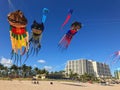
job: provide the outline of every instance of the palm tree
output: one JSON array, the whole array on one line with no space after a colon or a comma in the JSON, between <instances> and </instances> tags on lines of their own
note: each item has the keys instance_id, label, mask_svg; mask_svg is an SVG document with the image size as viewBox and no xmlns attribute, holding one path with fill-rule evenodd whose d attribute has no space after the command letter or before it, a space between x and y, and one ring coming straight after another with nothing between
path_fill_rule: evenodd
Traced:
<instances>
[{"instance_id":1,"label":"palm tree","mask_svg":"<svg viewBox=\"0 0 120 90\"><path fill-rule=\"evenodd\" d=\"M49 73L46 69L42 69L41 72L41 74L45 74L48 75Z\"/></svg>"},{"instance_id":2,"label":"palm tree","mask_svg":"<svg viewBox=\"0 0 120 90\"><path fill-rule=\"evenodd\" d=\"M5 66L0 63L0 76L3 77L8 77L9 72L9 68Z\"/></svg>"},{"instance_id":3,"label":"palm tree","mask_svg":"<svg viewBox=\"0 0 120 90\"><path fill-rule=\"evenodd\" d=\"M4 67L0 62L0 70L3 70L4 68Z\"/></svg>"},{"instance_id":4,"label":"palm tree","mask_svg":"<svg viewBox=\"0 0 120 90\"><path fill-rule=\"evenodd\" d=\"M4 76L7 77L8 75L8 70L9 72L8 67L4 67Z\"/></svg>"},{"instance_id":5,"label":"palm tree","mask_svg":"<svg viewBox=\"0 0 120 90\"><path fill-rule=\"evenodd\" d=\"M70 73L69 76L72 80L74 76L74 75L73 71L70 69L69 68Z\"/></svg>"},{"instance_id":6,"label":"palm tree","mask_svg":"<svg viewBox=\"0 0 120 90\"><path fill-rule=\"evenodd\" d=\"M39 74L40 71L39 70L36 66L34 69L34 70L36 74Z\"/></svg>"},{"instance_id":7,"label":"palm tree","mask_svg":"<svg viewBox=\"0 0 120 90\"><path fill-rule=\"evenodd\" d=\"M16 77L18 74L18 66L14 65L12 65L10 69L12 75Z\"/></svg>"},{"instance_id":8,"label":"palm tree","mask_svg":"<svg viewBox=\"0 0 120 90\"><path fill-rule=\"evenodd\" d=\"M29 76L29 74L31 71L32 67L31 66L27 66L25 63L24 66L23 64L21 68L22 70L22 76L25 77Z\"/></svg>"},{"instance_id":9,"label":"palm tree","mask_svg":"<svg viewBox=\"0 0 120 90\"><path fill-rule=\"evenodd\" d=\"M83 82L90 81L97 81L97 78L93 75L95 74L91 74L85 73L84 74L80 76L80 77Z\"/></svg>"},{"instance_id":10,"label":"palm tree","mask_svg":"<svg viewBox=\"0 0 120 90\"><path fill-rule=\"evenodd\" d=\"M86 79L85 75L80 75L80 78L83 83L84 81L85 83Z\"/></svg>"},{"instance_id":11,"label":"palm tree","mask_svg":"<svg viewBox=\"0 0 120 90\"><path fill-rule=\"evenodd\" d=\"M4 68L4 67L0 62L0 75L2 78L3 74L2 76L2 71Z\"/></svg>"},{"instance_id":12,"label":"palm tree","mask_svg":"<svg viewBox=\"0 0 120 90\"><path fill-rule=\"evenodd\" d=\"M74 72L73 77L74 80L78 80L79 78L79 74L75 73Z\"/></svg>"},{"instance_id":13,"label":"palm tree","mask_svg":"<svg viewBox=\"0 0 120 90\"><path fill-rule=\"evenodd\" d=\"M32 72L32 67L31 66L27 66L28 77L29 75L31 77L33 75Z\"/></svg>"}]
</instances>

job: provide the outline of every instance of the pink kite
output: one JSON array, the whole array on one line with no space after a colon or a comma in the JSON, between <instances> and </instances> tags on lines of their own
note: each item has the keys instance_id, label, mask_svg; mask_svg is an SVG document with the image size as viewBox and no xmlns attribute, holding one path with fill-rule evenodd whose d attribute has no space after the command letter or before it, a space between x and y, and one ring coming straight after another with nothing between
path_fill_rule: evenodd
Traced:
<instances>
[{"instance_id":1,"label":"pink kite","mask_svg":"<svg viewBox=\"0 0 120 90\"><path fill-rule=\"evenodd\" d=\"M109 59L110 65L113 64L118 63L116 62L120 61L120 51L117 51L113 53L105 62L106 63Z\"/></svg>"}]
</instances>

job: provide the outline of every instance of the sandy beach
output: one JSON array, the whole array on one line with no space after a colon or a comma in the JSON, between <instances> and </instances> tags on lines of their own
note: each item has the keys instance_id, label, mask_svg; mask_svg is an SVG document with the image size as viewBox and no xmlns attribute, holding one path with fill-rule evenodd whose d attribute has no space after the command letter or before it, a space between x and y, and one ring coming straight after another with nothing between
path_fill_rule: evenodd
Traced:
<instances>
[{"instance_id":1,"label":"sandy beach","mask_svg":"<svg viewBox=\"0 0 120 90\"><path fill-rule=\"evenodd\" d=\"M27 81L21 80L23 81L15 80L10 81L4 80L0 80L0 90L120 90L120 84L111 85L107 86L103 86L99 84L92 84L86 83L70 82L56 81L52 81L53 83L53 85L50 84L50 81L39 81L39 84L33 84L32 81Z\"/></svg>"}]
</instances>

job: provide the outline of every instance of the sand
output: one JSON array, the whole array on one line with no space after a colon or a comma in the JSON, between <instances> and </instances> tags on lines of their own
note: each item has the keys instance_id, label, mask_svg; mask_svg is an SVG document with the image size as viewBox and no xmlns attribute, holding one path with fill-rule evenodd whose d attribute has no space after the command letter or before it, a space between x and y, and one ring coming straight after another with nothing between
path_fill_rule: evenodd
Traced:
<instances>
[{"instance_id":1,"label":"sand","mask_svg":"<svg viewBox=\"0 0 120 90\"><path fill-rule=\"evenodd\" d=\"M120 90L120 84L115 84L107 86L103 86L99 84L91 84L87 83L71 82L56 81L52 81L53 83L54 84L50 84L50 81L39 81L39 84L33 84L32 81L27 81L21 80L23 81L17 80L11 80L13 81L5 80L0 80L0 90Z\"/></svg>"}]
</instances>

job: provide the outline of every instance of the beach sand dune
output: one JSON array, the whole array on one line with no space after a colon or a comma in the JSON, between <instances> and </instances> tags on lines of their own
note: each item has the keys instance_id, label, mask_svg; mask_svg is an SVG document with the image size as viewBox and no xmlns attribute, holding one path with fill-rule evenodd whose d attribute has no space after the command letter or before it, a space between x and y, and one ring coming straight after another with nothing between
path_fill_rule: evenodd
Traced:
<instances>
[{"instance_id":1,"label":"beach sand dune","mask_svg":"<svg viewBox=\"0 0 120 90\"><path fill-rule=\"evenodd\" d=\"M107 86L103 86L99 84L93 84L85 83L69 82L56 81L52 81L53 83L54 84L50 84L50 81L39 81L39 84L33 84L32 81L26 81L22 80L24 81L14 80L10 81L4 80L0 80L0 90L120 90L120 84Z\"/></svg>"}]
</instances>

